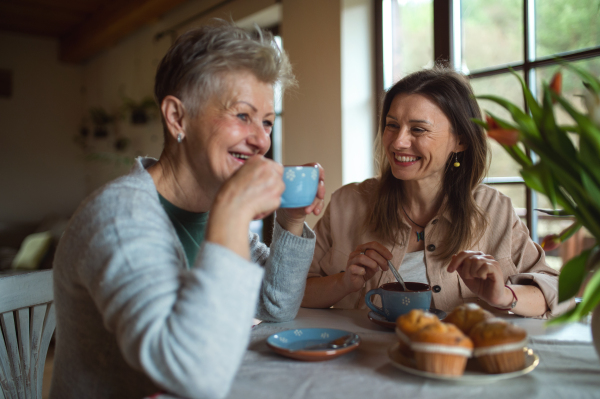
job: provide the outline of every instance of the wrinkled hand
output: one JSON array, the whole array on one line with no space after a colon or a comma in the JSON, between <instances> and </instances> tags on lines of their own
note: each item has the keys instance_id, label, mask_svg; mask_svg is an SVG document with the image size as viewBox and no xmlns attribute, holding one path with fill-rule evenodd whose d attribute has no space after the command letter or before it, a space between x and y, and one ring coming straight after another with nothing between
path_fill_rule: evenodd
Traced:
<instances>
[{"instance_id":1,"label":"wrinkled hand","mask_svg":"<svg viewBox=\"0 0 600 399\"><path fill-rule=\"evenodd\" d=\"M493 306L500 307L504 307L513 300L511 295L507 300L504 276L498 262L491 256L479 251L463 251L454 255L447 269L449 273L457 271L467 287L480 298Z\"/></svg>"},{"instance_id":2,"label":"wrinkled hand","mask_svg":"<svg viewBox=\"0 0 600 399\"><path fill-rule=\"evenodd\" d=\"M388 266L387 261L392 259L392 255L390 251L381 244L374 241L357 246L355 250L350 253L343 279L344 285L349 292L354 292L359 290L363 287L364 283L373 277L379 269L384 271L388 270Z\"/></svg>"},{"instance_id":3,"label":"wrinkled hand","mask_svg":"<svg viewBox=\"0 0 600 399\"><path fill-rule=\"evenodd\" d=\"M317 192L316 196L311 205L303 208L282 208L277 211L277 221L286 230L291 231L295 228L302 228L307 215L311 213L317 216L321 213L324 207L325 189L325 172L319 163L308 163L301 166L317 166L319 170L319 179Z\"/></svg>"},{"instance_id":4,"label":"wrinkled hand","mask_svg":"<svg viewBox=\"0 0 600 399\"><path fill-rule=\"evenodd\" d=\"M228 208L229 216L240 215L245 219L252 220L261 218L275 211L280 206L280 199L285 187L283 180L283 166L260 155L253 156L229 178L221 188L215 201L219 206Z\"/></svg>"}]
</instances>

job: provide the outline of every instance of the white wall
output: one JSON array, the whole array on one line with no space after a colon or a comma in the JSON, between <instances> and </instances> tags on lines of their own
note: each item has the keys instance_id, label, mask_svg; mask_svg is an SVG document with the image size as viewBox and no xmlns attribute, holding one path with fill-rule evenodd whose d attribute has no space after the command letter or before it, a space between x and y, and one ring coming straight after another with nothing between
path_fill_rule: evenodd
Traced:
<instances>
[{"instance_id":1,"label":"white wall","mask_svg":"<svg viewBox=\"0 0 600 399\"><path fill-rule=\"evenodd\" d=\"M326 174L327 201L333 191L342 185L341 75L340 18L340 1L326 0L283 0L283 18L281 28L284 48L288 53L299 84L299 89L287 93L284 99L283 154L283 163L290 165L318 162L324 167ZM318 218L310 215L307 221L312 227Z\"/></svg>"},{"instance_id":2,"label":"white wall","mask_svg":"<svg viewBox=\"0 0 600 399\"><path fill-rule=\"evenodd\" d=\"M79 130L82 111L81 101L82 67L60 64L57 59L57 41L23 35L0 33L0 68L9 69L13 74L13 93L11 98L0 98L0 222L38 221L49 214L69 216L83 198L85 190L82 153L73 141Z\"/></svg>"},{"instance_id":3,"label":"white wall","mask_svg":"<svg viewBox=\"0 0 600 399\"><path fill-rule=\"evenodd\" d=\"M368 88L369 77L349 90L347 85L342 89L342 72L346 83L370 72L368 57L368 23L370 10L363 6L370 0L284 0L278 4L275 0L236 0L193 21L180 25L192 16L217 4L219 0L194 0L182 5L154 23L139 30L90 60L84 66L69 66L57 62L57 41L21 36L0 35L0 67L15 69L15 95L10 100L0 99L0 191L0 221L15 220L37 220L51 212L70 214L85 195L103 183L128 170L130 165L121 161L139 155L159 156L162 145L162 130L158 119L144 126L135 126L121 119L110 129L110 139L89 139L86 153L72 142L91 106L100 106L111 112L117 112L123 104L122 95L138 100L153 93L153 82L156 66L172 42L169 35L156 42L155 34L173 27L179 33L216 17L246 22L258 13L276 4L285 49L289 54L300 88L285 95L282 158L285 164L320 162L326 170L327 197L344 182L343 175L364 177L354 172L344 172L343 167L359 157L367 158L371 121L365 113L369 107ZM115 135L131 139L133 145L123 153L115 155L112 145ZM355 142L344 161L342 155L342 111L344 115L344 143ZM93 154L114 154L112 158L102 161L90 159ZM351 29L356 20L364 25L360 32ZM342 70L342 60L356 64L351 68ZM312 225L318 220L311 216L308 223Z\"/></svg>"}]
</instances>

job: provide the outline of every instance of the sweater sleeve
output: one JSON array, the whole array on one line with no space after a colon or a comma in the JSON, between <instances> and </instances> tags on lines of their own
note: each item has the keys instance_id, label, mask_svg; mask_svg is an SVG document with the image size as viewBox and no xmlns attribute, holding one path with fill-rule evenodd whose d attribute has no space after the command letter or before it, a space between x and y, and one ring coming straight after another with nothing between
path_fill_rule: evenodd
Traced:
<instances>
[{"instance_id":1,"label":"sweater sleeve","mask_svg":"<svg viewBox=\"0 0 600 399\"><path fill-rule=\"evenodd\" d=\"M158 217L146 213L144 218L140 215L109 220L100 227L95 227L90 240L84 245L89 245L79 271L79 279L89 292L101 315L108 331L114 333L123 357L132 367L142 371L158 385L172 393L184 397L221 398L227 394L249 342L250 328L264 271L261 267L240 257L226 248L207 242L202 245L192 270L181 268L180 254L174 249L174 242L164 235L165 226Z\"/></svg>"},{"instance_id":2,"label":"sweater sleeve","mask_svg":"<svg viewBox=\"0 0 600 399\"><path fill-rule=\"evenodd\" d=\"M303 297L308 269L312 260L315 243L315 236L313 232L305 223L303 233L301 237L295 235L284 229L275 221L272 243L270 249L258 241L258 236L252 235L250 244L253 260L264 266L265 273L257 304L256 317L262 320L273 322L291 321L296 315Z\"/></svg>"}]
</instances>

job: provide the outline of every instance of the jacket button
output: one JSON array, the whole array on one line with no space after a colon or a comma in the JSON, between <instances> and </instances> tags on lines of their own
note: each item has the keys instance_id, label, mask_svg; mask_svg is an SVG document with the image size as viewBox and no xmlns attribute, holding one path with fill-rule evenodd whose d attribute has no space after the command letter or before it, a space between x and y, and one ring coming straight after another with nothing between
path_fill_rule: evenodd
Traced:
<instances>
[{"instance_id":1,"label":"jacket button","mask_svg":"<svg viewBox=\"0 0 600 399\"><path fill-rule=\"evenodd\" d=\"M434 225L435 224L438 222L438 219L434 219L431 223Z\"/></svg>"},{"instance_id":2,"label":"jacket button","mask_svg":"<svg viewBox=\"0 0 600 399\"><path fill-rule=\"evenodd\" d=\"M436 249L435 245L431 244L427 246L427 250L431 252L432 252Z\"/></svg>"},{"instance_id":3,"label":"jacket button","mask_svg":"<svg viewBox=\"0 0 600 399\"><path fill-rule=\"evenodd\" d=\"M434 285L432 289L434 293L439 293L441 291L441 287L438 285Z\"/></svg>"}]
</instances>

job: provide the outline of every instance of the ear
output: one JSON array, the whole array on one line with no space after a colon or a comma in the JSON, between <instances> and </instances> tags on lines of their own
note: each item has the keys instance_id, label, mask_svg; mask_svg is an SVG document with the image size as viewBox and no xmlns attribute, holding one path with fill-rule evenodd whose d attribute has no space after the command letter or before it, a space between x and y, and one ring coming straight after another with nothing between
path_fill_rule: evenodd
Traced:
<instances>
[{"instance_id":1,"label":"ear","mask_svg":"<svg viewBox=\"0 0 600 399\"><path fill-rule=\"evenodd\" d=\"M468 147L468 144L464 143L464 142L459 136L458 141L456 144L453 152L457 152L456 153L465 151Z\"/></svg>"},{"instance_id":2,"label":"ear","mask_svg":"<svg viewBox=\"0 0 600 399\"><path fill-rule=\"evenodd\" d=\"M184 124L185 108L180 100L172 95L168 95L163 100L161 104L161 111L167 128L172 138L177 141L177 135L181 134L185 135Z\"/></svg>"}]
</instances>

